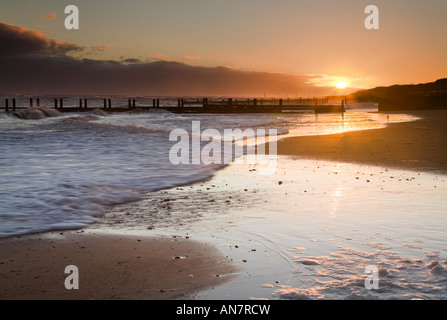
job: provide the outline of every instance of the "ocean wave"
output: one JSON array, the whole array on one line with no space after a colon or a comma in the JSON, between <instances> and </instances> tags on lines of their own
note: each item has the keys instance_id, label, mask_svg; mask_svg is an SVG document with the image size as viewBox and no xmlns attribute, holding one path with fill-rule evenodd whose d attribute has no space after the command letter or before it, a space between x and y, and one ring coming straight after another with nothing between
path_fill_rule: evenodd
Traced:
<instances>
[{"instance_id":1,"label":"ocean wave","mask_svg":"<svg viewBox=\"0 0 447 320\"><path fill-rule=\"evenodd\" d=\"M60 122L64 124L71 124L88 123L92 121L98 120L100 119L98 116L94 115L84 115L82 116L73 116L66 118L62 119Z\"/></svg>"},{"instance_id":2,"label":"ocean wave","mask_svg":"<svg viewBox=\"0 0 447 320\"><path fill-rule=\"evenodd\" d=\"M95 128L99 129L118 131L129 133L157 133L168 134L171 132L168 130L158 128L141 126L136 124L126 124L122 125L113 123L100 122L104 115L103 115L101 110L98 110L98 112L93 112L85 115L81 115L71 116L60 120L60 123L66 125L73 125L78 126L87 125L90 130Z\"/></svg>"},{"instance_id":3,"label":"ocean wave","mask_svg":"<svg viewBox=\"0 0 447 320\"><path fill-rule=\"evenodd\" d=\"M99 128L110 130L116 130L128 133L152 133L150 134L159 133L168 135L170 132L170 130L168 130L157 128L141 126L136 124L121 125L109 123L93 122L95 120L88 120L89 124L95 126Z\"/></svg>"},{"instance_id":4,"label":"ocean wave","mask_svg":"<svg viewBox=\"0 0 447 320\"><path fill-rule=\"evenodd\" d=\"M45 107L37 107L35 108L31 108L15 111L11 114L20 119L27 120L35 120L44 119L50 117L56 117L61 116L60 112L53 108Z\"/></svg>"}]
</instances>

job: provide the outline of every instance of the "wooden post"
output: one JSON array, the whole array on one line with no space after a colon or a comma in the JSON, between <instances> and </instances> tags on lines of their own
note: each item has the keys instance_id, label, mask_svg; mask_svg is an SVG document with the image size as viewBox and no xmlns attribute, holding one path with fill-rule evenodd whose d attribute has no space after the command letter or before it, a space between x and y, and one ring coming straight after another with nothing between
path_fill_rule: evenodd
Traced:
<instances>
[{"instance_id":1,"label":"wooden post","mask_svg":"<svg viewBox=\"0 0 447 320\"><path fill-rule=\"evenodd\" d=\"M160 106L160 102L158 98L156 101L157 105L158 108Z\"/></svg>"},{"instance_id":2,"label":"wooden post","mask_svg":"<svg viewBox=\"0 0 447 320\"><path fill-rule=\"evenodd\" d=\"M107 102L105 98L103 100L103 105L104 107L102 108L106 109L107 107Z\"/></svg>"},{"instance_id":3,"label":"wooden post","mask_svg":"<svg viewBox=\"0 0 447 320\"><path fill-rule=\"evenodd\" d=\"M32 107L33 107L33 100L34 99L30 98L30 102L29 106Z\"/></svg>"},{"instance_id":4,"label":"wooden post","mask_svg":"<svg viewBox=\"0 0 447 320\"><path fill-rule=\"evenodd\" d=\"M132 100L132 106L135 107L136 107L136 101L134 97Z\"/></svg>"},{"instance_id":5,"label":"wooden post","mask_svg":"<svg viewBox=\"0 0 447 320\"><path fill-rule=\"evenodd\" d=\"M5 112L9 112L9 99L5 99Z\"/></svg>"},{"instance_id":6,"label":"wooden post","mask_svg":"<svg viewBox=\"0 0 447 320\"><path fill-rule=\"evenodd\" d=\"M228 106L231 107L232 105L232 98L229 98L228 101Z\"/></svg>"},{"instance_id":7,"label":"wooden post","mask_svg":"<svg viewBox=\"0 0 447 320\"><path fill-rule=\"evenodd\" d=\"M16 109L16 100L14 97L12 100L12 110L15 111Z\"/></svg>"},{"instance_id":8,"label":"wooden post","mask_svg":"<svg viewBox=\"0 0 447 320\"><path fill-rule=\"evenodd\" d=\"M40 99L38 98L36 99L37 105L39 108L40 106Z\"/></svg>"},{"instance_id":9,"label":"wooden post","mask_svg":"<svg viewBox=\"0 0 447 320\"><path fill-rule=\"evenodd\" d=\"M55 109L59 108L58 107L58 102L56 98L54 100Z\"/></svg>"},{"instance_id":10,"label":"wooden post","mask_svg":"<svg viewBox=\"0 0 447 320\"><path fill-rule=\"evenodd\" d=\"M181 105L181 101L182 100L178 99L178 106L180 109Z\"/></svg>"},{"instance_id":11,"label":"wooden post","mask_svg":"<svg viewBox=\"0 0 447 320\"><path fill-rule=\"evenodd\" d=\"M152 102L153 102L153 106L155 109L156 105L156 102L154 98Z\"/></svg>"},{"instance_id":12,"label":"wooden post","mask_svg":"<svg viewBox=\"0 0 447 320\"><path fill-rule=\"evenodd\" d=\"M61 97L60 102L60 107L62 110L63 106L63 100Z\"/></svg>"},{"instance_id":13,"label":"wooden post","mask_svg":"<svg viewBox=\"0 0 447 320\"><path fill-rule=\"evenodd\" d=\"M83 108L82 99L79 99L79 108L82 109Z\"/></svg>"},{"instance_id":14,"label":"wooden post","mask_svg":"<svg viewBox=\"0 0 447 320\"><path fill-rule=\"evenodd\" d=\"M279 102L279 106L282 106L283 104L283 99L280 99Z\"/></svg>"},{"instance_id":15,"label":"wooden post","mask_svg":"<svg viewBox=\"0 0 447 320\"><path fill-rule=\"evenodd\" d=\"M108 105L109 109L113 108L111 106L111 100L109 97L108 101Z\"/></svg>"},{"instance_id":16,"label":"wooden post","mask_svg":"<svg viewBox=\"0 0 447 320\"><path fill-rule=\"evenodd\" d=\"M87 108L87 99L84 99L84 108Z\"/></svg>"},{"instance_id":17,"label":"wooden post","mask_svg":"<svg viewBox=\"0 0 447 320\"><path fill-rule=\"evenodd\" d=\"M131 108L131 100L129 97L128 102L128 108Z\"/></svg>"},{"instance_id":18,"label":"wooden post","mask_svg":"<svg viewBox=\"0 0 447 320\"><path fill-rule=\"evenodd\" d=\"M256 108L257 104L257 99L254 99L253 102L253 104Z\"/></svg>"}]
</instances>

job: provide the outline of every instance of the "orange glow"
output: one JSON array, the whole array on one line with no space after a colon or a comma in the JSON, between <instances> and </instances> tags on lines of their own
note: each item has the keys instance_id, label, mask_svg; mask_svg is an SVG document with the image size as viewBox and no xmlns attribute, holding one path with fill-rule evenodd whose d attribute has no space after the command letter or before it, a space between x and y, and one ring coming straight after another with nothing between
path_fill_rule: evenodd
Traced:
<instances>
[{"instance_id":1,"label":"orange glow","mask_svg":"<svg viewBox=\"0 0 447 320\"><path fill-rule=\"evenodd\" d=\"M56 17L56 13L49 13L45 15L44 18L50 20L54 20Z\"/></svg>"},{"instance_id":2,"label":"orange glow","mask_svg":"<svg viewBox=\"0 0 447 320\"><path fill-rule=\"evenodd\" d=\"M346 82L342 81L338 81L340 82L337 82L336 87L339 89L345 89L347 86Z\"/></svg>"}]
</instances>

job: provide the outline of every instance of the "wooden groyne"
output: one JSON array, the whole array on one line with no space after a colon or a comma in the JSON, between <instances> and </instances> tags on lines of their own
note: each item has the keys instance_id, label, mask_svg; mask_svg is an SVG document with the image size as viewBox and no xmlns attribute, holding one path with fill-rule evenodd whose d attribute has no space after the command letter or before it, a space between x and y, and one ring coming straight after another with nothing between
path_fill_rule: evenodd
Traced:
<instances>
[{"instance_id":1,"label":"wooden groyne","mask_svg":"<svg viewBox=\"0 0 447 320\"><path fill-rule=\"evenodd\" d=\"M106 112L119 112L159 110L165 110L174 113L218 113L222 114L241 113L280 113L289 112L312 111L319 113L336 113L345 112L345 100L341 100L341 103L335 104L330 104L328 99L235 99L231 98L221 99L211 99L207 98L197 99L177 99L177 104L173 105L173 99L168 99L160 103L160 99L156 98L150 99L144 98L146 105L138 103L136 98L127 98L127 104L123 104L123 99L116 99L112 105L112 98L79 98L79 103L76 102L74 98L52 98L45 101L53 101L46 106L51 106L60 112L86 112L100 109ZM29 98L29 105L23 106L18 106L15 98L10 99L6 98L4 102L4 109L6 112L37 107L41 107L40 98ZM94 100L95 104L94 106L89 105L89 100ZM98 108L99 100L102 100L102 104ZM66 101L70 102L68 107Z\"/></svg>"}]
</instances>

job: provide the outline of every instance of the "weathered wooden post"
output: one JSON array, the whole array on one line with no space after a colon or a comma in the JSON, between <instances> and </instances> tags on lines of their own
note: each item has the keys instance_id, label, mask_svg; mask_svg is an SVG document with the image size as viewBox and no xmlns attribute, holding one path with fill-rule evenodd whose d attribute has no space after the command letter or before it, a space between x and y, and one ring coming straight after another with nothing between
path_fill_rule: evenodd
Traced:
<instances>
[{"instance_id":1,"label":"weathered wooden post","mask_svg":"<svg viewBox=\"0 0 447 320\"><path fill-rule=\"evenodd\" d=\"M228 106L231 107L233 103L232 98L229 98L228 101Z\"/></svg>"},{"instance_id":2,"label":"weathered wooden post","mask_svg":"<svg viewBox=\"0 0 447 320\"><path fill-rule=\"evenodd\" d=\"M58 107L58 102L57 98L54 99L54 104L56 110Z\"/></svg>"},{"instance_id":3,"label":"weathered wooden post","mask_svg":"<svg viewBox=\"0 0 447 320\"><path fill-rule=\"evenodd\" d=\"M257 99L254 99L253 102L253 104L256 108L257 104Z\"/></svg>"},{"instance_id":4,"label":"weathered wooden post","mask_svg":"<svg viewBox=\"0 0 447 320\"><path fill-rule=\"evenodd\" d=\"M14 97L12 100L12 110L15 111L16 111L16 100Z\"/></svg>"},{"instance_id":5,"label":"weathered wooden post","mask_svg":"<svg viewBox=\"0 0 447 320\"><path fill-rule=\"evenodd\" d=\"M31 97L30 99L29 102L30 100L29 105L31 107L33 107L33 100Z\"/></svg>"},{"instance_id":6,"label":"weathered wooden post","mask_svg":"<svg viewBox=\"0 0 447 320\"><path fill-rule=\"evenodd\" d=\"M9 112L9 99L5 99L5 112Z\"/></svg>"},{"instance_id":7,"label":"weathered wooden post","mask_svg":"<svg viewBox=\"0 0 447 320\"><path fill-rule=\"evenodd\" d=\"M109 97L108 102L108 106L110 110L112 108L111 104L111 100Z\"/></svg>"},{"instance_id":8,"label":"weathered wooden post","mask_svg":"<svg viewBox=\"0 0 447 320\"><path fill-rule=\"evenodd\" d=\"M156 106L156 104L155 99L151 99L153 100L152 102L154 109Z\"/></svg>"},{"instance_id":9,"label":"weathered wooden post","mask_svg":"<svg viewBox=\"0 0 447 320\"><path fill-rule=\"evenodd\" d=\"M178 100L178 106L180 109L181 106L181 102L179 98Z\"/></svg>"},{"instance_id":10,"label":"weathered wooden post","mask_svg":"<svg viewBox=\"0 0 447 320\"><path fill-rule=\"evenodd\" d=\"M62 110L63 106L63 100L61 97L60 102L60 107Z\"/></svg>"},{"instance_id":11,"label":"weathered wooden post","mask_svg":"<svg viewBox=\"0 0 447 320\"><path fill-rule=\"evenodd\" d=\"M130 110L131 106L131 100L129 97L128 102L128 107Z\"/></svg>"},{"instance_id":12,"label":"weathered wooden post","mask_svg":"<svg viewBox=\"0 0 447 320\"><path fill-rule=\"evenodd\" d=\"M134 97L132 100L132 105L135 109L136 105L136 101Z\"/></svg>"},{"instance_id":13,"label":"weathered wooden post","mask_svg":"<svg viewBox=\"0 0 447 320\"><path fill-rule=\"evenodd\" d=\"M279 99L279 106L282 106L283 104L283 99Z\"/></svg>"},{"instance_id":14,"label":"weathered wooden post","mask_svg":"<svg viewBox=\"0 0 447 320\"><path fill-rule=\"evenodd\" d=\"M36 99L37 105L39 108L40 106L40 99L38 98Z\"/></svg>"},{"instance_id":15,"label":"weathered wooden post","mask_svg":"<svg viewBox=\"0 0 447 320\"><path fill-rule=\"evenodd\" d=\"M107 102L105 98L103 100L103 108L106 109L107 107Z\"/></svg>"},{"instance_id":16,"label":"weathered wooden post","mask_svg":"<svg viewBox=\"0 0 447 320\"><path fill-rule=\"evenodd\" d=\"M87 108L87 100L85 97L84 102L84 108Z\"/></svg>"},{"instance_id":17,"label":"weathered wooden post","mask_svg":"<svg viewBox=\"0 0 447 320\"><path fill-rule=\"evenodd\" d=\"M79 99L79 108L82 109L83 107L82 99Z\"/></svg>"},{"instance_id":18,"label":"weathered wooden post","mask_svg":"<svg viewBox=\"0 0 447 320\"><path fill-rule=\"evenodd\" d=\"M160 105L160 101L158 98L156 101L157 107L161 106Z\"/></svg>"}]
</instances>

